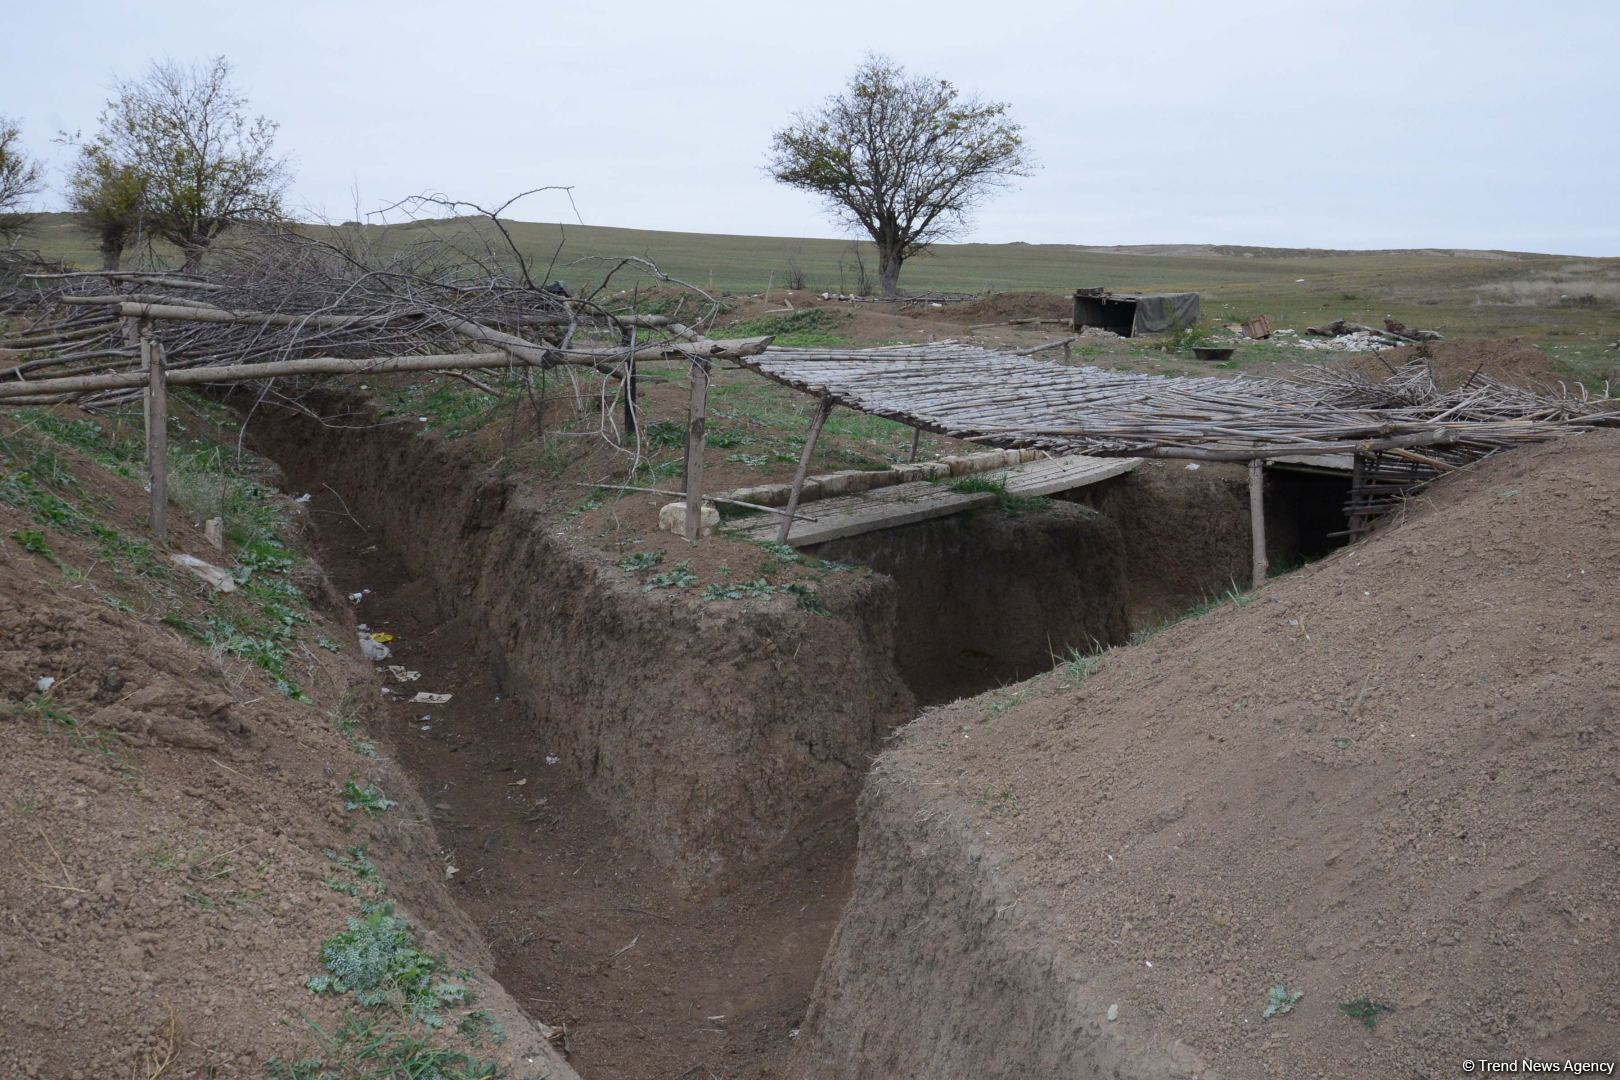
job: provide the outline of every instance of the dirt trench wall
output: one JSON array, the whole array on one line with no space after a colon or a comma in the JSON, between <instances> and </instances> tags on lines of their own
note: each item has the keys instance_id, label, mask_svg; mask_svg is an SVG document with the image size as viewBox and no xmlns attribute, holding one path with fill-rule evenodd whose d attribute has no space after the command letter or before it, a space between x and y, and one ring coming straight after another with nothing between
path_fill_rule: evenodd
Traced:
<instances>
[{"instance_id":1,"label":"dirt trench wall","mask_svg":"<svg viewBox=\"0 0 1620 1080\"><path fill-rule=\"evenodd\" d=\"M1069 963L1039 926L1029 925L1017 902L1017 886L991 858L968 812L946 812L934 795L894 776L882 760L862 795L860 849L852 895L830 946L788 1075L798 1080L883 1080L898 1076L1000 1078L1054 1077L1168 1080L1203 1074L1201 1062L1183 1047L1145 1047L1127 1042L1107 1018L1110 1000Z\"/></svg>"},{"instance_id":2,"label":"dirt trench wall","mask_svg":"<svg viewBox=\"0 0 1620 1080\"><path fill-rule=\"evenodd\" d=\"M890 661L895 620L893 584L877 576L853 582L832 619L794 611L725 609L669 594L648 595L558 534L536 497L488 473L453 447L400 426L362 429L329 427L301 415L279 412L254 424L254 439L302 491L331 483L355 515L404 560L414 576L431 584L440 611L457 616L507 694L523 702L531 725L519 737L540 740L580 774L609 816L667 865L685 890L702 890L741 866L790 855L793 827L854 796L884 733L913 714L913 701Z\"/></svg>"},{"instance_id":3,"label":"dirt trench wall","mask_svg":"<svg viewBox=\"0 0 1620 1080\"><path fill-rule=\"evenodd\" d=\"M892 578L899 587L899 623L895 641L895 662L923 705L947 701L1050 669L1071 646L1083 652L1129 637L1126 541L1114 520L1086 507L1053 502L1039 511L1014 515L993 509L830 542L814 549L821 557L868 566Z\"/></svg>"}]
</instances>

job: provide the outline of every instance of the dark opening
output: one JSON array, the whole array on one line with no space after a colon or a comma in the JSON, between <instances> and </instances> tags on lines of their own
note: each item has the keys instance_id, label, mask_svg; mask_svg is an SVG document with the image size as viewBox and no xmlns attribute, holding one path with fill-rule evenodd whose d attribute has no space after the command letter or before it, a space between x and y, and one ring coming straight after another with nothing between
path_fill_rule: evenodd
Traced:
<instances>
[{"instance_id":1,"label":"dark opening","mask_svg":"<svg viewBox=\"0 0 1620 1080\"><path fill-rule=\"evenodd\" d=\"M1090 296L1076 295L1074 299L1074 330L1081 331L1088 327L1099 327L1124 337L1131 336L1134 324L1136 305L1134 300L1119 299L1103 296Z\"/></svg>"},{"instance_id":2,"label":"dark opening","mask_svg":"<svg viewBox=\"0 0 1620 1080\"><path fill-rule=\"evenodd\" d=\"M1348 537L1343 534L1349 525L1344 512L1351 486L1349 475L1274 465L1266 470L1266 516L1268 559L1273 573L1284 572L1320 558L1347 543Z\"/></svg>"}]
</instances>

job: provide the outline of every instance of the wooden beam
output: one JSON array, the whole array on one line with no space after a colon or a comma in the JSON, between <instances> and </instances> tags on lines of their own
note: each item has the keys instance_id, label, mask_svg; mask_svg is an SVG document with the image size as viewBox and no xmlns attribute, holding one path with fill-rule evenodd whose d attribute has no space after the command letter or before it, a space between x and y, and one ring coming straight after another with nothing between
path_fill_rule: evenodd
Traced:
<instances>
[{"instance_id":1,"label":"wooden beam","mask_svg":"<svg viewBox=\"0 0 1620 1080\"><path fill-rule=\"evenodd\" d=\"M802 488L819 435L834 405L831 396L823 396L808 434L792 484L786 512L777 535L776 543L782 544L787 542L802 493Z\"/></svg>"},{"instance_id":2,"label":"wooden beam","mask_svg":"<svg viewBox=\"0 0 1620 1080\"><path fill-rule=\"evenodd\" d=\"M1264 504L1264 461L1254 458L1248 465L1252 544L1252 588L1258 589L1266 580L1268 566Z\"/></svg>"},{"instance_id":3,"label":"wooden beam","mask_svg":"<svg viewBox=\"0 0 1620 1080\"><path fill-rule=\"evenodd\" d=\"M148 481L150 490L151 526L154 541L161 546L168 541L167 514L167 396L163 345L146 332L141 337L142 362L147 379L145 406Z\"/></svg>"},{"instance_id":4,"label":"wooden beam","mask_svg":"<svg viewBox=\"0 0 1620 1080\"><path fill-rule=\"evenodd\" d=\"M709 381L709 363L695 359L691 365L691 393L689 401L688 428L685 467L685 537L690 542L697 542L701 529L703 462L706 432L706 412Z\"/></svg>"},{"instance_id":5,"label":"wooden beam","mask_svg":"<svg viewBox=\"0 0 1620 1080\"><path fill-rule=\"evenodd\" d=\"M915 463L919 452L922 429L919 427L913 429L914 433L911 447L908 459L908 463Z\"/></svg>"}]
</instances>

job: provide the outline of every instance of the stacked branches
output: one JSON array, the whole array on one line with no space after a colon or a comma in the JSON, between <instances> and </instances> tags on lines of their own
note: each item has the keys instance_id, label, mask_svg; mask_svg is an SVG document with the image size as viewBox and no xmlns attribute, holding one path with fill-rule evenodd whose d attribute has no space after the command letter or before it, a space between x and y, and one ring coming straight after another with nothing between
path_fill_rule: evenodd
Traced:
<instances>
[{"instance_id":1,"label":"stacked branches","mask_svg":"<svg viewBox=\"0 0 1620 1080\"><path fill-rule=\"evenodd\" d=\"M526 379L531 368L588 367L615 381L625 378L632 354L724 353L701 335L719 307L704 293L690 325L662 316L612 310L594 297L574 298L556 286L538 285L514 246L468 246L467 237L487 237L487 230L340 228L313 230L266 227L242 231L218 249L206 276L166 272L65 272L54 268L21 269L0 286L0 316L11 329L0 339L0 348L14 354L9 364L0 358L0 405L74 399L90 410L120 404L141 395L132 387L34 394L14 384L131 372L139 363L138 339L131 322L142 318L163 347L170 371L223 368L321 358L448 357L478 349L499 354ZM622 264L663 276L646 260L626 259ZM508 241L498 219L490 215L498 236Z\"/></svg>"}]
</instances>

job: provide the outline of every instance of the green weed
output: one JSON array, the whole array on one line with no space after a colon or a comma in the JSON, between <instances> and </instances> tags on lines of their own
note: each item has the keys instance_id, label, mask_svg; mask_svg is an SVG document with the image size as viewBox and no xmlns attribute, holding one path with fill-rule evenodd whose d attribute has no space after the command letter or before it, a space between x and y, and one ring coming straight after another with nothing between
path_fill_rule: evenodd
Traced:
<instances>
[{"instance_id":1,"label":"green weed","mask_svg":"<svg viewBox=\"0 0 1620 1080\"><path fill-rule=\"evenodd\" d=\"M1279 984L1270 988L1267 995L1267 1004L1263 1012L1263 1018L1268 1019L1278 1015L1285 1015L1291 1012L1297 1003L1303 996L1303 991L1289 991L1285 985Z\"/></svg>"},{"instance_id":2,"label":"green weed","mask_svg":"<svg viewBox=\"0 0 1620 1080\"><path fill-rule=\"evenodd\" d=\"M347 929L324 942L319 955L327 973L310 977L304 984L313 992L340 995L352 992L360 1005L371 1006L398 1005L408 1009L413 1018L437 1028L442 1022L438 1012L444 1007L468 1003L473 996L467 987L438 978L441 962L420 949L416 932L404 918L394 915L391 905L383 904L358 917L347 918Z\"/></svg>"},{"instance_id":3,"label":"green weed","mask_svg":"<svg viewBox=\"0 0 1620 1080\"><path fill-rule=\"evenodd\" d=\"M664 558L664 552L647 551L634 553L618 562L619 568L628 572L638 572L647 570L661 563Z\"/></svg>"},{"instance_id":4,"label":"green weed","mask_svg":"<svg viewBox=\"0 0 1620 1080\"><path fill-rule=\"evenodd\" d=\"M1382 1014L1394 1011L1394 1007L1386 1003L1364 997L1337 1004L1337 1008L1346 1015L1362 1021L1366 1028L1372 1029L1376 1026L1377 1018Z\"/></svg>"},{"instance_id":5,"label":"green weed","mask_svg":"<svg viewBox=\"0 0 1620 1080\"><path fill-rule=\"evenodd\" d=\"M496 1062L478 1060L464 1052L440 1045L431 1032L409 1022L396 1026L383 1019L346 1012L330 1032L306 1017L316 1045L304 1057L292 1062L273 1057L265 1066L268 1080L496 1080L501 1072ZM470 1031L461 1034L472 1039Z\"/></svg>"},{"instance_id":6,"label":"green weed","mask_svg":"<svg viewBox=\"0 0 1620 1080\"><path fill-rule=\"evenodd\" d=\"M651 577L642 587L643 593L661 589L684 589L696 584L697 578L690 570L688 561L683 561L676 564L669 570Z\"/></svg>"},{"instance_id":7,"label":"green weed","mask_svg":"<svg viewBox=\"0 0 1620 1080\"><path fill-rule=\"evenodd\" d=\"M350 811L362 810L369 816L374 818L398 805L397 801L388 799L374 784L369 784L362 788L355 779L349 779L343 789L345 809Z\"/></svg>"},{"instance_id":8,"label":"green weed","mask_svg":"<svg viewBox=\"0 0 1620 1080\"><path fill-rule=\"evenodd\" d=\"M952 489L961 493L989 493L996 496L999 508L1012 516L1036 511L1046 505L1046 500L1038 496L1019 495L1008 492L1004 478L970 474L954 480L951 484Z\"/></svg>"}]
</instances>

